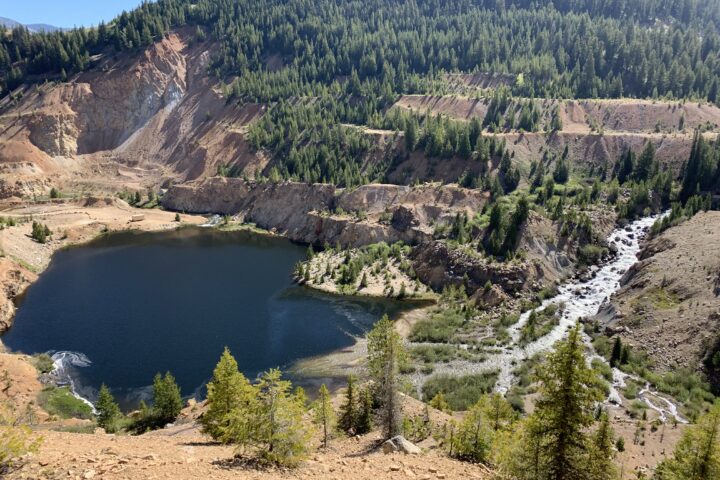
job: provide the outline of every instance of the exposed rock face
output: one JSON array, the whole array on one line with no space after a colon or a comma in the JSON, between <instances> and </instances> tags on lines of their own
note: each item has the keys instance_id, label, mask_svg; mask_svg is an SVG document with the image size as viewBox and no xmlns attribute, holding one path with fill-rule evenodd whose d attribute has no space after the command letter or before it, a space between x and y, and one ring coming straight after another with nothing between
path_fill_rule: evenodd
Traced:
<instances>
[{"instance_id":1,"label":"exposed rock face","mask_svg":"<svg viewBox=\"0 0 720 480\"><path fill-rule=\"evenodd\" d=\"M356 247L372 243L403 241L410 244L418 244L432 239L431 223L451 219L459 212L473 212L479 210L486 199L483 193L452 186L426 186L413 188L393 185L366 185L353 190L339 189L331 185L294 183L266 184L245 181L241 179L215 177L189 184L172 186L163 198L163 205L168 209L196 213L212 213L238 215L245 221L255 223L262 228L275 229L295 241L317 244L340 242L343 246ZM385 214L390 215L390 222L383 219Z\"/></svg>"},{"instance_id":2,"label":"exposed rock face","mask_svg":"<svg viewBox=\"0 0 720 480\"><path fill-rule=\"evenodd\" d=\"M482 289L488 281L511 294L530 286L534 289L558 279L574 270L574 244L556 245L557 226L533 212L524 227L521 246L527 253L527 260L509 263L492 262L473 252L450 247L447 243L433 240L434 225L448 223L461 211L471 216L481 210L487 199L484 193L451 185L443 186L426 185L415 187L372 184L349 190L340 189L330 185L294 183L268 184L248 182L238 178L213 177L200 181L172 186L161 200L166 209L194 213L207 213L233 215L269 230L273 229L295 241L319 245L340 243L343 247L358 247L372 243L401 241L418 247L412 255L413 266L421 281L438 291L448 284L465 284L469 294ZM501 302L504 297L492 295L483 302L490 304ZM597 221L602 235L605 222L612 228L612 222Z\"/></svg>"},{"instance_id":3,"label":"exposed rock face","mask_svg":"<svg viewBox=\"0 0 720 480\"><path fill-rule=\"evenodd\" d=\"M492 263L486 259L460 248L452 248L446 242L434 241L421 246L412 253L413 267L421 281L437 290L448 284L464 285L470 293L482 288L489 281L494 285L498 285L506 292L518 292L526 285L532 274L529 265L525 263Z\"/></svg>"},{"instance_id":4,"label":"exposed rock face","mask_svg":"<svg viewBox=\"0 0 720 480\"><path fill-rule=\"evenodd\" d=\"M22 100L14 103L0 98L0 167L15 165L8 176L1 179L0 198L16 195L47 193L47 184L62 188L77 189L86 185L112 192L124 189L143 189L169 181L180 182L216 174L219 166L233 166L250 173L265 166L261 155L250 150L245 137L245 130L249 122L264 112L264 106L228 104L207 74L212 42L187 44L184 32L174 32L139 53L127 54L106 53L93 68L62 83L31 86L23 92ZM18 165L30 165L38 171L29 173Z\"/></svg>"},{"instance_id":5,"label":"exposed rock face","mask_svg":"<svg viewBox=\"0 0 720 480\"><path fill-rule=\"evenodd\" d=\"M19 266L7 258L0 258L0 334L7 330L11 326L15 312L15 307L14 302L15 298L23 292L37 277L33 272Z\"/></svg>"},{"instance_id":6,"label":"exposed rock face","mask_svg":"<svg viewBox=\"0 0 720 480\"><path fill-rule=\"evenodd\" d=\"M171 41L162 41L149 48L137 59L126 59L117 64L108 59L96 70L82 74L71 82L62 84L37 98L31 98L25 108L32 107L32 113L27 125L30 132L29 138L32 143L50 156L69 156L117 148L159 111L182 98L185 91L185 57L174 48Z\"/></svg>"},{"instance_id":7,"label":"exposed rock face","mask_svg":"<svg viewBox=\"0 0 720 480\"><path fill-rule=\"evenodd\" d=\"M29 121L28 126L30 133L29 137L31 142L41 150L52 156L67 156L74 155L77 151L77 144L78 130L75 124L75 115L69 114L63 114L53 115L39 115L34 117Z\"/></svg>"},{"instance_id":8,"label":"exposed rock face","mask_svg":"<svg viewBox=\"0 0 720 480\"><path fill-rule=\"evenodd\" d=\"M492 285L490 289L481 288L476 291L472 298L476 305L483 305L489 307L494 307L499 305L506 301L508 297L503 290L496 285Z\"/></svg>"}]
</instances>

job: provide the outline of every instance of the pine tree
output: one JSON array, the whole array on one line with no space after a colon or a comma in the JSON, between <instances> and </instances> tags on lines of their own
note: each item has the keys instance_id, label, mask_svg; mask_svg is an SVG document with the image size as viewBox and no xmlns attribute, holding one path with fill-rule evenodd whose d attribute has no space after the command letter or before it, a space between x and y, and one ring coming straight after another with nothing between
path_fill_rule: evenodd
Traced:
<instances>
[{"instance_id":1,"label":"pine tree","mask_svg":"<svg viewBox=\"0 0 720 480\"><path fill-rule=\"evenodd\" d=\"M339 426L342 430L351 435L356 433L358 409L358 399L355 385L356 381L355 376L349 375L347 381L347 386L345 394L345 402L341 406L340 411Z\"/></svg>"},{"instance_id":2,"label":"pine tree","mask_svg":"<svg viewBox=\"0 0 720 480\"><path fill-rule=\"evenodd\" d=\"M441 391L439 392L430 400L430 406L442 412L449 412L451 411L450 407Z\"/></svg>"},{"instance_id":3,"label":"pine tree","mask_svg":"<svg viewBox=\"0 0 720 480\"><path fill-rule=\"evenodd\" d=\"M97 413L97 422L98 426L104 429L109 433L113 433L116 428L115 424L120 415L120 410L118 405L106 385L103 383L100 388L98 399L95 406Z\"/></svg>"},{"instance_id":4,"label":"pine tree","mask_svg":"<svg viewBox=\"0 0 720 480\"><path fill-rule=\"evenodd\" d=\"M405 131L405 135L406 149L408 153L413 152L417 144L418 129L418 125L416 120L412 116L407 122Z\"/></svg>"},{"instance_id":5,"label":"pine tree","mask_svg":"<svg viewBox=\"0 0 720 480\"><path fill-rule=\"evenodd\" d=\"M717 401L709 412L699 418L696 424L688 428L677 445L672 459L663 461L658 467L656 474L659 480L708 480L720 478L720 401Z\"/></svg>"},{"instance_id":6,"label":"pine tree","mask_svg":"<svg viewBox=\"0 0 720 480\"><path fill-rule=\"evenodd\" d=\"M52 235L52 233L48 226L35 221L33 221L31 235L32 238L39 243L46 243L48 237Z\"/></svg>"},{"instance_id":7,"label":"pine tree","mask_svg":"<svg viewBox=\"0 0 720 480\"><path fill-rule=\"evenodd\" d=\"M367 288L368 284L367 273L365 272L363 272L360 283L360 289Z\"/></svg>"},{"instance_id":8,"label":"pine tree","mask_svg":"<svg viewBox=\"0 0 720 480\"><path fill-rule=\"evenodd\" d=\"M641 181L646 181L652 177L657 167L655 163L655 149L652 142L648 141L646 145L638 159L633 172L633 179L638 182Z\"/></svg>"},{"instance_id":9,"label":"pine tree","mask_svg":"<svg viewBox=\"0 0 720 480\"><path fill-rule=\"evenodd\" d=\"M244 375L239 371L237 363L226 346L213 372L213 377L207 386L207 409L200 419L203 433L208 433L214 440L230 441L227 434L231 413L240 408L247 408L256 392Z\"/></svg>"},{"instance_id":10,"label":"pine tree","mask_svg":"<svg viewBox=\"0 0 720 480\"><path fill-rule=\"evenodd\" d=\"M164 423L173 422L179 414L182 408L182 400L179 388L170 372L166 372L164 377L158 372L154 378L153 389L154 402L153 407L153 413L159 422Z\"/></svg>"},{"instance_id":11,"label":"pine tree","mask_svg":"<svg viewBox=\"0 0 720 480\"><path fill-rule=\"evenodd\" d=\"M480 401L470 408L448 442L448 446L454 457L477 463L487 462L492 442L492 430L485 416L484 407Z\"/></svg>"},{"instance_id":12,"label":"pine tree","mask_svg":"<svg viewBox=\"0 0 720 480\"><path fill-rule=\"evenodd\" d=\"M563 184L567 183L569 179L569 167L566 161L561 157L556 163L555 168L553 172L553 178L556 183Z\"/></svg>"},{"instance_id":13,"label":"pine tree","mask_svg":"<svg viewBox=\"0 0 720 480\"><path fill-rule=\"evenodd\" d=\"M486 420L493 431L508 429L513 423L518 416L506 399L500 394L496 392L489 395L483 395L478 403L479 403Z\"/></svg>"},{"instance_id":14,"label":"pine tree","mask_svg":"<svg viewBox=\"0 0 720 480\"><path fill-rule=\"evenodd\" d=\"M596 431L592 437L589 449L590 458L589 464L588 480L614 480L617 476L616 468L613 462L614 450L613 452L614 435L607 412L603 412L600 418L600 422Z\"/></svg>"},{"instance_id":15,"label":"pine tree","mask_svg":"<svg viewBox=\"0 0 720 480\"><path fill-rule=\"evenodd\" d=\"M383 430L387 439L401 433L401 418L399 401L397 395L398 383L398 369L400 361L405 357L404 347L402 343L402 339L387 315L384 315L367 335L368 347L368 367L371 377L379 388L382 405Z\"/></svg>"},{"instance_id":16,"label":"pine tree","mask_svg":"<svg viewBox=\"0 0 720 480\"><path fill-rule=\"evenodd\" d=\"M323 438L323 447L327 448L329 444L329 441L332 436L336 423L336 418L329 392L325 384L322 384L319 390L318 397L313 406L314 419L315 423L321 427Z\"/></svg>"},{"instance_id":17,"label":"pine tree","mask_svg":"<svg viewBox=\"0 0 720 480\"><path fill-rule=\"evenodd\" d=\"M458 154L463 158L469 158L472 151L468 129L464 127L460 135L458 147Z\"/></svg>"},{"instance_id":18,"label":"pine tree","mask_svg":"<svg viewBox=\"0 0 720 480\"><path fill-rule=\"evenodd\" d=\"M588 465L585 453L588 440L586 430L593 422L594 403L601 399L597 389L592 387L597 381L595 372L587 366L583 353L583 345L579 326L569 332L567 339L558 343L554 352L549 355L544 367L539 371L540 387L540 397L536 403L536 408L534 414L541 425L542 442L541 455L549 478L555 480L566 480L580 478L587 472Z\"/></svg>"},{"instance_id":19,"label":"pine tree","mask_svg":"<svg viewBox=\"0 0 720 480\"><path fill-rule=\"evenodd\" d=\"M497 435L497 439L493 446L493 462L497 466L498 472L516 480L551 480L547 474L547 466L544 458L543 429L542 419L536 415L530 415L516 425L511 431L501 432Z\"/></svg>"},{"instance_id":20,"label":"pine tree","mask_svg":"<svg viewBox=\"0 0 720 480\"><path fill-rule=\"evenodd\" d=\"M622 349L620 356L619 364L621 365L625 365L629 362L630 354L629 347L627 346L623 346Z\"/></svg>"},{"instance_id":21,"label":"pine tree","mask_svg":"<svg viewBox=\"0 0 720 480\"><path fill-rule=\"evenodd\" d=\"M622 342L619 336L615 338L615 340L609 362L610 366L614 368L618 366L620 359L622 355Z\"/></svg>"},{"instance_id":22,"label":"pine tree","mask_svg":"<svg viewBox=\"0 0 720 480\"><path fill-rule=\"evenodd\" d=\"M635 162L635 154L628 148L620 159L618 168L617 177L619 183L622 184L626 182L630 177L635 168L634 164Z\"/></svg>"},{"instance_id":23,"label":"pine tree","mask_svg":"<svg viewBox=\"0 0 720 480\"><path fill-rule=\"evenodd\" d=\"M372 394L370 388L364 388L360 396L360 411L357 418L357 434L364 434L368 433L372 430L373 406Z\"/></svg>"},{"instance_id":24,"label":"pine tree","mask_svg":"<svg viewBox=\"0 0 720 480\"><path fill-rule=\"evenodd\" d=\"M282 379L282 375L279 369L273 369L263 374L257 386L259 406L256 419L257 423L256 440L260 448L261 457L271 463L288 466L294 466L306 456L310 433L303 420L305 409L301 401L296 395L290 394L291 382Z\"/></svg>"}]
</instances>

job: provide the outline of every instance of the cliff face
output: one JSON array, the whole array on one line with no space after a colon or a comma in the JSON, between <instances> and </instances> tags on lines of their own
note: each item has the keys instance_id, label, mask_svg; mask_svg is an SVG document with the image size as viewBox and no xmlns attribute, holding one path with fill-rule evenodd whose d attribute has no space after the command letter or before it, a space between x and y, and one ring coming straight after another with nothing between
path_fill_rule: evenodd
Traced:
<instances>
[{"instance_id":1,"label":"cliff face","mask_svg":"<svg viewBox=\"0 0 720 480\"><path fill-rule=\"evenodd\" d=\"M390 242L401 240L413 245L432 239L433 223L452 218L459 212L473 213L481 209L486 200L486 194L453 186L431 186L413 187L390 185L366 185L353 190L339 189L331 185L294 183L290 182L275 184L249 183L241 179L215 177L200 181L171 187L163 198L163 206L173 210L198 213L214 213L236 215L263 228L274 229L295 241L317 244L340 242L343 246L359 246L381 241Z\"/></svg>"},{"instance_id":2,"label":"cliff face","mask_svg":"<svg viewBox=\"0 0 720 480\"><path fill-rule=\"evenodd\" d=\"M26 88L19 100L2 99L0 107L0 198L47 193L48 185L69 189L100 189L107 192L154 187L168 181L181 182L215 174L220 166L239 164L243 170L262 164L262 159L248 148L244 133L247 124L263 112L263 105L228 105L206 72L213 44L187 44L185 32L175 32L138 54L130 55L107 52L98 59L95 67L70 79L66 83L38 85Z\"/></svg>"},{"instance_id":3,"label":"cliff face","mask_svg":"<svg viewBox=\"0 0 720 480\"><path fill-rule=\"evenodd\" d=\"M0 258L0 335L12 325L15 313L14 299L18 296L37 278L36 274L20 266L6 258Z\"/></svg>"},{"instance_id":4,"label":"cliff face","mask_svg":"<svg viewBox=\"0 0 720 480\"><path fill-rule=\"evenodd\" d=\"M439 290L447 284L462 285L471 293L481 290L488 281L495 285L499 285L504 292L512 294L520 291L534 277L532 268L526 262L512 263L493 263L472 252L462 249L453 249L443 242L430 242L415 250L412 257L413 261L413 266L420 280L434 289Z\"/></svg>"},{"instance_id":5,"label":"cliff face","mask_svg":"<svg viewBox=\"0 0 720 480\"><path fill-rule=\"evenodd\" d=\"M67 83L44 89L39 87L31 92L15 109L20 115L20 120L12 126L22 132L26 131L30 142L49 156L72 156L117 148L162 109L171 106L183 96L186 90L185 73L186 63L177 37L172 37L149 47L139 58L124 57L118 61L109 58L101 62L97 69L79 75Z\"/></svg>"}]
</instances>

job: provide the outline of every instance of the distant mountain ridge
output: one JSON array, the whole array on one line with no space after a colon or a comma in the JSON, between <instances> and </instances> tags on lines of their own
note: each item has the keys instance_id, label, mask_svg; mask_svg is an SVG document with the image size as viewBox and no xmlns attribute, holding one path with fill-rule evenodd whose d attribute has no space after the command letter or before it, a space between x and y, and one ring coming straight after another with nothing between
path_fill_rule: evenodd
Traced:
<instances>
[{"instance_id":1,"label":"distant mountain ridge","mask_svg":"<svg viewBox=\"0 0 720 480\"><path fill-rule=\"evenodd\" d=\"M8 28L14 28L22 25L29 29L30 31L35 33L46 32L63 31L68 29L47 24L23 24L14 20L4 17L0 17L0 25L4 26Z\"/></svg>"}]
</instances>

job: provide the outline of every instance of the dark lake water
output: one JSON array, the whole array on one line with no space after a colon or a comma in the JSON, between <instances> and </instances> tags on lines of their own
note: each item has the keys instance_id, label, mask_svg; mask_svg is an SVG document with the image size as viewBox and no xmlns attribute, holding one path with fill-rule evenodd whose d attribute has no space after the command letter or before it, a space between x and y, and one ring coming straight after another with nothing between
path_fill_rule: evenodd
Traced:
<instances>
[{"instance_id":1,"label":"dark lake water","mask_svg":"<svg viewBox=\"0 0 720 480\"><path fill-rule=\"evenodd\" d=\"M155 372L172 371L185 395L200 395L225 345L229 347L246 375L252 377L271 367L286 367L296 360L328 352L354 344L353 335L360 335L385 313L397 314L401 305L387 301L344 298L321 294L293 284L290 275L296 262L304 258L306 249L282 239L256 235L248 232L221 232L209 229L186 229L162 233L115 233L86 245L57 252L49 267L21 300L14 325L1 339L12 350L28 353L49 352L73 352L58 355L80 394L92 399L101 383L106 383L127 407L147 395Z\"/></svg>"}]
</instances>

